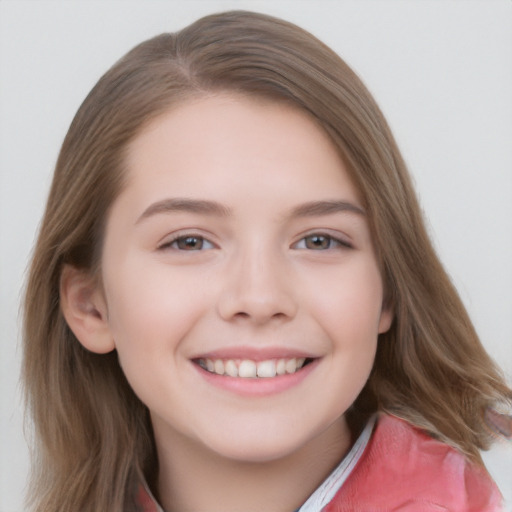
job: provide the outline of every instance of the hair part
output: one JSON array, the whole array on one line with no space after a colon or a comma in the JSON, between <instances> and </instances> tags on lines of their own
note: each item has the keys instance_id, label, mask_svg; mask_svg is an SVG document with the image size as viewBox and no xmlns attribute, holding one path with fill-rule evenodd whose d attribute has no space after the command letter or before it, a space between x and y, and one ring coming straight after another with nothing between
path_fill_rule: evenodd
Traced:
<instances>
[{"instance_id":1,"label":"hair part","mask_svg":"<svg viewBox=\"0 0 512 512\"><path fill-rule=\"evenodd\" d=\"M472 459L480 462L479 449L486 448L491 438L484 419L485 410L497 402L511 401L512 394L498 370L481 345L463 305L431 246L407 169L383 115L360 79L332 50L305 31L289 23L265 15L242 12L231 12L205 17L177 33L160 35L139 45L115 64L99 81L78 110L62 146L32 262L25 295L23 376L26 400L34 422L36 451L30 501L36 511L114 511L135 510L134 491L143 474L150 482L157 463L149 413L127 384L115 352L104 355L93 354L82 347L66 324L59 305L59 283L63 265L69 264L99 276L103 234L110 207L125 185L125 157L131 141L159 115L190 98L222 91L289 103L309 113L332 138L364 200L384 280L387 303L393 306L396 316L390 331L380 336L374 368L366 386L349 413L355 418L379 409L400 416L467 454Z\"/></svg>"}]
</instances>

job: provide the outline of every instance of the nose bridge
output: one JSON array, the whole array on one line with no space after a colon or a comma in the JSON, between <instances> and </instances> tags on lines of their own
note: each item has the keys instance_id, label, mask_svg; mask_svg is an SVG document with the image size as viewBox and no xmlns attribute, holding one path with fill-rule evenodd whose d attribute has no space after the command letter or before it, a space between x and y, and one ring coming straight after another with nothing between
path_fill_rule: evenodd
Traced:
<instances>
[{"instance_id":1,"label":"nose bridge","mask_svg":"<svg viewBox=\"0 0 512 512\"><path fill-rule=\"evenodd\" d=\"M224 319L241 318L249 319L257 323L261 323L273 318L292 318L296 311L296 305L293 297L292 288L285 262L285 256L273 244L257 240L253 240L237 250L233 255L228 276L219 303L219 312Z\"/></svg>"}]
</instances>

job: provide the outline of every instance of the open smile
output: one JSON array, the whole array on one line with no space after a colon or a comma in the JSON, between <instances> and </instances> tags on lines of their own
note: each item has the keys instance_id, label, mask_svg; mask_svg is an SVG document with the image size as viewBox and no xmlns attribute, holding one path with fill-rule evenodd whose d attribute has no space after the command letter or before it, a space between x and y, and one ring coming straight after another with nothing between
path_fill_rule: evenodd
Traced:
<instances>
[{"instance_id":1,"label":"open smile","mask_svg":"<svg viewBox=\"0 0 512 512\"><path fill-rule=\"evenodd\" d=\"M259 359L237 358L227 358L212 355L191 359L193 365L205 381L217 388L246 397L262 397L282 393L297 386L309 376L319 364L322 359L321 357L310 358L306 357L283 357Z\"/></svg>"},{"instance_id":2,"label":"open smile","mask_svg":"<svg viewBox=\"0 0 512 512\"><path fill-rule=\"evenodd\" d=\"M243 378L274 378L274 377L294 374L312 362L312 358L300 357L302 358L277 358L260 361L248 359L223 359L201 358L194 360L201 368L213 374L224 376Z\"/></svg>"}]
</instances>

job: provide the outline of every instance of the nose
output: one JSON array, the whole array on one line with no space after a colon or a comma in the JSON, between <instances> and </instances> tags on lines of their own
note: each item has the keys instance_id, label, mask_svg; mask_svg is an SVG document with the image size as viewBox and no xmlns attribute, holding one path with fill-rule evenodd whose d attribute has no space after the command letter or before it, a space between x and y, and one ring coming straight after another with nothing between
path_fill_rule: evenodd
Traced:
<instances>
[{"instance_id":1,"label":"nose","mask_svg":"<svg viewBox=\"0 0 512 512\"><path fill-rule=\"evenodd\" d=\"M293 288L293 281L283 259L270 254L266 251L260 249L241 256L231 263L227 271L218 303L218 313L225 321L242 320L258 325L277 320L285 321L294 317L297 311L297 303L294 297Z\"/></svg>"}]
</instances>

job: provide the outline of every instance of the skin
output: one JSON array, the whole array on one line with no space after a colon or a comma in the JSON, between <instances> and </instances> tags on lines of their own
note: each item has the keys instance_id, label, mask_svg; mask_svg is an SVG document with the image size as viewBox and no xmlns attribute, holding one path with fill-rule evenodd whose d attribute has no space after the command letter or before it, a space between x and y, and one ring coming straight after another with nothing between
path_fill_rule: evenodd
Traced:
<instances>
[{"instance_id":1,"label":"skin","mask_svg":"<svg viewBox=\"0 0 512 512\"><path fill-rule=\"evenodd\" d=\"M292 510L300 506L343 457L353 442L344 415L364 385L372 367L379 334L389 329L393 313L383 307L382 281L361 199L330 139L308 115L290 106L231 95L214 95L188 101L154 120L130 145L127 161L127 185L113 205L107 223L102 260L102 289L76 270L67 267L62 280L63 310L72 329L86 347L99 353L117 349L121 365L134 391L150 410L159 460L158 498L166 511ZM268 379L255 383L250 392L241 393L212 384L195 362L204 354L268 355L267 350L289 354L302 353L314 360L306 376L287 388L274 390Z\"/></svg>"}]
</instances>

